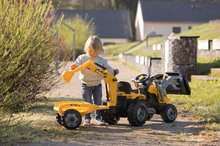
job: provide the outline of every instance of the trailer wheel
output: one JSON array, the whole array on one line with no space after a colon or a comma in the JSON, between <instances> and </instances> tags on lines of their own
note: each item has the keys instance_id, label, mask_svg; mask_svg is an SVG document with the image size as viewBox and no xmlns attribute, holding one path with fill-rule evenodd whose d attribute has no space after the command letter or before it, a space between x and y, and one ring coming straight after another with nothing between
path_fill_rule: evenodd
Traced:
<instances>
[{"instance_id":1,"label":"trailer wheel","mask_svg":"<svg viewBox=\"0 0 220 146\"><path fill-rule=\"evenodd\" d=\"M128 111L128 120L131 125L136 126L140 126L144 125L147 119L148 115L147 108L145 103L141 101L133 103L132 102L129 106Z\"/></svg>"},{"instance_id":2,"label":"trailer wheel","mask_svg":"<svg viewBox=\"0 0 220 146\"><path fill-rule=\"evenodd\" d=\"M59 124L62 125L63 125L62 120L62 118L59 114L58 112L56 115L56 119Z\"/></svg>"},{"instance_id":3,"label":"trailer wheel","mask_svg":"<svg viewBox=\"0 0 220 146\"><path fill-rule=\"evenodd\" d=\"M66 111L65 112L62 118L62 120L63 125L66 129L70 129L71 130L75 129L79 127L82 121L82 117L78 111L71 109Z\"/></svg>"},{"instance_id":4,"label":"trailer wheel","mask_svg":"<svg viewBox=\"0 0 220 146\"><path fill-rule=\"evenodd\" d=\"M120 117L116 115L111 113L108 111L104 110L103 112L102 110L102 119L107 123L111 125L113 125L117 124L120 119Z\"/></svg>"},{"instance_id":5,"label":"trailer wheel","mask_svg":"<svg viewBox=\"0 0 220 146\"><path fill-rule=\"evenodd\" d=\"M167 123L171 123L171 122L175 121L175 120L177 117L177 111L176 107L172 104L166 104L168 105L164 105L164 107L162 109L160 114L162 119L163 119L163 121Z\"/></svg>"}]
</instances>

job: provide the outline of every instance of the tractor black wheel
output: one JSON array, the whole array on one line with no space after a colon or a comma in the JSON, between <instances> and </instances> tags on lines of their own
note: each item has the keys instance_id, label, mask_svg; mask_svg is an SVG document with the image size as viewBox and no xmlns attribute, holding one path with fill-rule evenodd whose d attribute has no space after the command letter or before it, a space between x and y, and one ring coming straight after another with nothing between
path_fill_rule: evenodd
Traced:
<instances>
[{"instance_id":1,"label":"tractor black wheel","mask_svg":"<svg viewBox=\"0 0 220 146\"><path fill-rule=\"evenodd\" d=\"M147 121L151 120L151 119L153 116L153 114L148 114L146 121L147 119Z\"/></svg>"},{"instance_id":2,"label":"tractor black wheel","mask_svg":"<svg viewBox=\"0 0 220 146\"><path fill-rule=\"evenodd\" d=\"M58 112L56 115L56 119L59 124L62 125L63 125L62 120L62 118L59 114Z\"/></svg>"},{"instance_id":3,"label":"tractor black wheel","mask_svg":"<svg viewBox=\"0 0 220 146\"><path fill-rule=\"evenodd\" d=\"M176 107L172 104L168 104L164 105L162 109L160 114L162 119L163 119L163 121L167 123L171 123L171 122L175 121L175 120L177 117L177 111Z\"/></svg>"},{"instance_id":4,"label":"tractor black wheel","mask_svg":"<svg viewBox=\"0 0 220 146\"><path fill-rule=\"evenodd\" d=\"M62 119L63 126L67 129L73 130L74 129L78 128L80 125L82 121L82 117L78 111L71 109L66 111L65 111L63 116Z\"/></svg>"},{"instance_id":5,"label":"tractor black wheel","mask_svg":"<svg viewBox=\"0 0 220 146\"><path fill-rule=\"evenodd\" d=\"M129 105L128 112L128 120L131 125L136 126L140 126L144 125L147 119L148 115L147 107L146 106L145 102L139 101L137 102L132 103Z\"/></svg>"},{"instance_id":6,"label":"tractor black wheel","mask_svg":"<svg viewBox=\"0 0 220 146\"><path fill-rule=\"evenodd\" d=\"M102 119L107 123L111 125L113 125L117 124L120 119L120 117L114 114L109 112L109 111L104 110L103 112L102 110Z\"/></svg>"}]
</instances>

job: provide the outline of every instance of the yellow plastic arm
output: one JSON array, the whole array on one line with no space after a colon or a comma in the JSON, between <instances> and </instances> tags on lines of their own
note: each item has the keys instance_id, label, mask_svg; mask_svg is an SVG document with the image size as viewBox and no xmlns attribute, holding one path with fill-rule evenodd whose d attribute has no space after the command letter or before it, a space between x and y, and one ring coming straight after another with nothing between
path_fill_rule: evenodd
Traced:
<instances>
[{"instance_id":1,"label":"yellow plastic arm","mask_svg":"<svg viewBox=\"0 0 220 146\"><path fill-rule=\"evenodd\" d=\"M75 72L76 73L77 72L85 69L93 63L93 61L89 60L88 61L81 65L77 67L73 70L68 70L63 72L61 75L63 79L66 83L69 83L71 80Z\"/></svg>"},{"instance_id":2,"label":"yellow plastic arm","mask_svg":"<svg viewBox=\"0 0 220 146\"><path fill-rule=\"evenodd\" d=\"M73 70L64 71L61 76L67 84L68 83L70 82L74 74L75 73L82 70L87 69L89 69L97 74L100 78L104 79L105 83L108 84L109 89L108 94L109 92L110 103L109 101L108 106L116 106L117 88L117 78L107 70L103 68L98 65L93 61L91 60L89 60L83 64L79 66Z\"/></svg>"}]
</instances>

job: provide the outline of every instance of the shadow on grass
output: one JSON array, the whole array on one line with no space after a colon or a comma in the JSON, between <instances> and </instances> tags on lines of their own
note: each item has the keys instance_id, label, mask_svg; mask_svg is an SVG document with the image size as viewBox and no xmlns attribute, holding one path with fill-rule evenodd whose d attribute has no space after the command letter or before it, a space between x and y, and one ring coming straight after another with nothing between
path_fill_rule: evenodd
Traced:
<instances>
[{"instance_id":1,"label":"shadow on grass","mask_svg":"<svg viewBox=\"0 0 220 146\"><path fill-rule=\"evenodd\" d=\"M208 75L210 73L210 69L213 68L220 68L220 59L215 59L217 60L214 60L209 63L198 63L198 74L203 75Z\"/></svg>"}]
</instances>

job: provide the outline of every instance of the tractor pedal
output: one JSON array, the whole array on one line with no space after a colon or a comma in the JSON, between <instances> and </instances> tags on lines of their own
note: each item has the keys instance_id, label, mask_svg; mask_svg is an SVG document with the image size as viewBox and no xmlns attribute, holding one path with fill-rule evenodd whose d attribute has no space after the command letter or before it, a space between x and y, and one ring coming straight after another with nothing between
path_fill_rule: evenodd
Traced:
<instances>
[{"instance_id":1,"label":"tractor pedal","mask_svg":"<svg viewBox=\"0 0 220 146\"><path fill-rule=\"evenodd\" d=\"M156 112L157 111L153 108L148 108L148 113L151 114L155 114Z\"/></svg>"}]
</instances>

